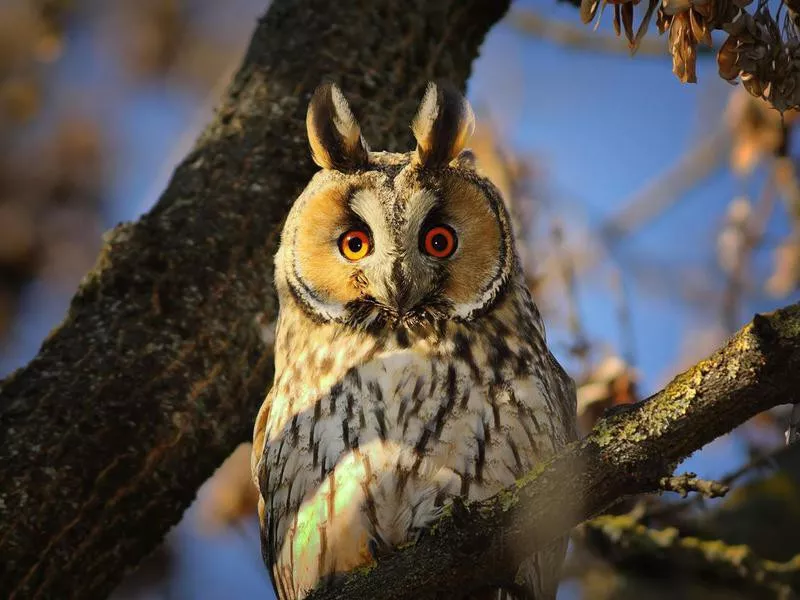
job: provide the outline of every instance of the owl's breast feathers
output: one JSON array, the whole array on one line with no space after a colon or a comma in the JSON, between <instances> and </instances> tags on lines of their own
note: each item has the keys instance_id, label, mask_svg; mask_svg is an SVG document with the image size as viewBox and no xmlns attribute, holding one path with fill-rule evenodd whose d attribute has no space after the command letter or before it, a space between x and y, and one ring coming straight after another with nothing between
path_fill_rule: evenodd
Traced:
<instances>
[{"instance_id":1,"label":"owl's breast feathers","mask_svg":"<svg viewBox=\"0 0 800 600\"><path fill-rule=\"evenodd\" d=\"M296 306L282 306L276 341L276 372L274 385L258 416L255 429L253 469L261 492L264 551L280 598L300 598L331 575L367 563L378 553L414 538L454 495L470 501L492 496L574 437L575 396L571 381L547 350L539 317L527 291L520 286L480 319L469 323L448 321L422 335L399 329L377 335L309 321Z\"/></svg>"}]
</instances>

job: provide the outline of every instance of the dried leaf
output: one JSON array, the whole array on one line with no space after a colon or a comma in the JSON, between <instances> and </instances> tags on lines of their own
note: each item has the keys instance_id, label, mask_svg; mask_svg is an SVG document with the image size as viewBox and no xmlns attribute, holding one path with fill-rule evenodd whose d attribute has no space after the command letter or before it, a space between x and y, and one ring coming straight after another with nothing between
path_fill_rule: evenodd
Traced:
<instances>
[{"instance_id":1,"label":"dried leaf","mask_svg":"<svg viewBox=\"0 0 800 600\"><path fill-rule=\"evenodd\" d=\"M629 3L621 6L622 14L622 19L627 40L628 40L629 44L633 44L634 40L633 24L634 14L634 8L633 4Z\"/></svg>"},{"instance_id":2,"label":"dried leaf","mask_svg":"<svg viewBox=\"0 0 800 600\"><path fill-rule=\"evenodd\" d=\"M654 12L659 4L659 0L649 0L648 7L636 33L630 53L635 54L639 47L641 41L647 31Z\"/></svg>"},{"instance_id":3,"label":"dried leaf","mask_svg":"<svg viewBox=\"0 0 800 600\"><path fill-rule=\"evenodd\" d=\"M581 0L579 12L581 20L584 24L588 24L595 18L599 5L602 0Z\"/></svg>"},{"instance_id":4,"label":"dried leaf","mask_svg":"<svg viewBox=\"0 0 800 600\"><path fill-rule=\"evenodd\" d=\"M721 78L733 83L738 78L741 71L738 65L738 54L737 47L739 42L735 36L729 35L719 50L717 54L718 72Z\"/></svg>"}]
</instances>

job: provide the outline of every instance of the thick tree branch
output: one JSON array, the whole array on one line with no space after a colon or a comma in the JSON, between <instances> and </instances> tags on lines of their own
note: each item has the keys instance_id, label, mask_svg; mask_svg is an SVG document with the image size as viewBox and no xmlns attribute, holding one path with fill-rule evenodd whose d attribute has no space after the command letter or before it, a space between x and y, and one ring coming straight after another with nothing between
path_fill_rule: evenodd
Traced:
<instances>
[{"instance_id":1,"label":"thick tree branch","mask_svg":"<svg viewBox=\"0 0 800 600\"><path fill-rule=\"evenodd\" d=\"M475 590L489 582L512 578L519 561L626 496L660 490L660 480L672 474L677 464L691 453L759 413L775 406L800 400L800 303L767 315L759 315L712 356L678 376L661 391L645 401L600 420L588 438L570 446L558 456L495 497L462 510L451 510L415 545L402 549L371 567L350 575L311 596L315 600L383 598L387 599L452 597L454 593Z\"/></svg>"},{"instance_id":2,"label":"thick tree branch","mask_svg":"<svg viewBox=\"0 0 800 600\"><path fill-rule=\"evenodd\" d=\"M312 170L303 126L309 95L325 76L335 76L362 115L363 131L375 148L411 149L409 123L428 79L446 78L463 87L485 33L505 12L509 1L473 0L349 0L275 0L266 18L259 23L246 56L215 117L176 172L156 207L136 223L120 226L111 235L96 267L84 280L62 325L50 335L33 361L3 382L0 392L0 598L103 598L125 572L155 547L192 499L196 490L239 442L250 437L255 412L270 382L271 360L260 343L254 317L264 311L273 317L276 304L272 288L272 259L277 238L276 228Z\"/></svg>"}]
</instances>

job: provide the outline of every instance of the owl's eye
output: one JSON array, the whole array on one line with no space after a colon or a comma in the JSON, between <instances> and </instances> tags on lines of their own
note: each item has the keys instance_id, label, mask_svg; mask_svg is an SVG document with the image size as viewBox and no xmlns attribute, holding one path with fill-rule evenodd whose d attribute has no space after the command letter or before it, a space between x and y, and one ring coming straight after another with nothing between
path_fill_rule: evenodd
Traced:
<instances>
[{"instance_id":1,"label":"owl's eye","mask_svg":"<svg viewBox=\"0 0 800 600\"><path fill-rule=\"evenodd\" d=\"M369 236L366 232L360 229L354 229L346 232L339 238L339 248L342 255L347 259L351 261L357 261L363 258L369 254L371 245Z\"/></svg>"},{"instance_id":2,"label":"owl's eye","mask_svg":"<svg viewBox=\"0 0 800 600\"><path fill-rule=\"evenodd\" d=\"M425 232L422 245L425 252L432 257L442 259L447 258L453 254L457 246L457 238L453 229L446 225L438 225L430 228Z\"/></svg>"}]
</instances>

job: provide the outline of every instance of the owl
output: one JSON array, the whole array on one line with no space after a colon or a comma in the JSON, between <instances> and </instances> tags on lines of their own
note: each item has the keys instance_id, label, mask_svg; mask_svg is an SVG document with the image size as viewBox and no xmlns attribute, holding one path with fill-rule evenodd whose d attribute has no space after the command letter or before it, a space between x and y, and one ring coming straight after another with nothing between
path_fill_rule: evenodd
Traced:
<instances>
[{"instance_id":1,"label":"owl","mask_svg":"<svg viewBox=\"0 0 800 600\"><path fill-rule=\"evenodd\" d=\"M279 599L297 600L340 574L372 562L403 543L415 541L455 497L469 503L494 495L575 438L575 393L573 383L547 348L543 323L521 273L509 216L497 188L478 172L473 154L465 148L474 129L474 115L467 101L450 85L428 85L412 126L417 148L407 153L371 152L345 97L334 84L322 84L313 95L307 113L307 132L313 159L320 168L295 201L285 223L275 261L275 281L280 307L275 331L275 381L256 419L251 467L259 493L262 553ZM562 540L522 562L516 585L541 600L554 597L566 542ZM484 598L497 597L505 591L490 588Z\"/></svg>"}]
</instances>

